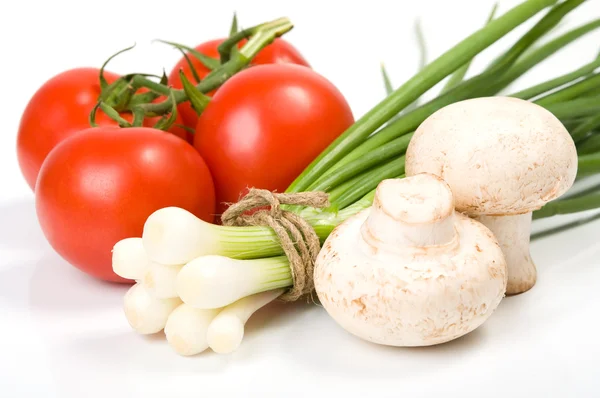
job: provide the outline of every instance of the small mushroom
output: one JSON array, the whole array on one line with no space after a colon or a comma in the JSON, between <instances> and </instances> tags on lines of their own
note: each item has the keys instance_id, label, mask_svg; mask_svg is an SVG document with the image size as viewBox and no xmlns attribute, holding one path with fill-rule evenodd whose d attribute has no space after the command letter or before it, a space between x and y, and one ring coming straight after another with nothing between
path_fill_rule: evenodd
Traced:
<instances>
[{"instance_id":1,"label":"small mushroom","mask_svg":"<svg viewBox=\"0 0 600 398\"><path fill-rule=\"evenodd\" d=\"M406 154L406 176L427 172L444 178L453 191L456 209L482 222L493 232L500 243L508 265L507 295L525 292L534 286L537 276L536 267L531 258L529 249L532 212L565 193L573 185L577 172L577 156L575 144L563 124L547 109L528 101L507 97L485 97L461 101L447 106L434 113L420 125L412 138Z\"/></svg>"},{"instance_id":2,"label":"small mushroom","mask_svg":"<svg viewBox=\"0 0 600 398\"><path fill-rule=\"evenodd\" d=\"M314 281L318 297L330 316L349 332L363 339L380 344L398 346L426 346L450 341L474 330L489 318L504 297L507 279L506 263L497 241L491 232L479 222L455 212L452 193L447 184L437 176L425 173L407 178L383 180L378 186L372 206L351 217L337 227L325 241L315 263Z\"/></svg>"}]
</instances>

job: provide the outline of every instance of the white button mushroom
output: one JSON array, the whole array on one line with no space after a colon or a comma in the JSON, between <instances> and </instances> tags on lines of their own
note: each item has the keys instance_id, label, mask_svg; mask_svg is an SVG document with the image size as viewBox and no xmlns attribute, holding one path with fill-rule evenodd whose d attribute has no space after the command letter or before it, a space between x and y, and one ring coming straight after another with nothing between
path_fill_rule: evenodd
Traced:
<instances>
[{"instance_id":1,"label":"white button mushroom","mask_svg":"<svg viewBox=\"0 0 600 398\"><path fill-rule=\"evenodd\" d=\"M536 268L530 257L529 245L532 212L566 192L573 185L577 171L577 155L575 145L567 130L555 116L544 108L528 101L507 97L485 97L461 101L447 106L436 112L421 124L412 138L406 154L406 176L427 172L437 175L444 179L452 189L457 210L477 219L490 228L501 244L508 266L507 294L517 294L529 290L536 282Z\"/></svg>"},{"instance_id":2,"label":"white button mushroom","mask_svg":"<svg viewBox=\"0 0 600 398\"><path fill-rule=\"evenodd\" d=\"M454 211L452 193L444 181L430 174L421 174L410 178L383 180L377 188L373 205L345 221L334 230L325 242L316 261L314 277L316 292L325 309L347 331L366 340L380 344L398 346L424 346L442 343L459 337L479 327L493 312L504 297L507 279L506 263L497 241L491 232L480 223Z\"/></svg>"}]
</instances>

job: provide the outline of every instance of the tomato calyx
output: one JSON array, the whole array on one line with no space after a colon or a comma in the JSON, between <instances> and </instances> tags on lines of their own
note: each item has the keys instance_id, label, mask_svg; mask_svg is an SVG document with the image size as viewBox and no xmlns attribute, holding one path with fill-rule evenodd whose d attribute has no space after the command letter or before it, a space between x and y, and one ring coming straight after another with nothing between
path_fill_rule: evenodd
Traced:
<instances>
[{"instance_id":1,"label":"tomato calyx","mask_svg":"<svg viewBox=\"0 0 600 398\"><path fill-rule=\"evenodd\" d=\"M187 78L182 70L180 70L179 74L181 82L182 82L184 91L188 98L193 110L195 111L197 115L200 115L210 101L210 97L203 93L194 86Z\"/></svg>"},{"instance_id":2,"label":"tomato calyx","mask_svg":"<svg viewBox=\"0 0 600 398\"><path fill-rule=\"evenodd\" d=\"M152 81L149 77L158 77L154 75L135 73L126 75L109 85L102 73L108 62L118 55L132 49L135 45L122 50L111 56L103 65L100 72L100 82L102 90L98 103L91 112L89 117L91 126L96 126L95 119L97 110L101 109L106 115L117 122L119 126L124 127L141 126L146 117L163 117L156 123L155 128L164 129L170 127L177 116L177 105L187 101L191 103L196 113L200 114L208 102L208 98L205 94L217 89L231 77L248 66L253 58L264 48L293 28L288 18L281 18L237 32L237 20L235 16L230 37L219 45L220 62L203 80L194 85L186 79L187 85L182 89L169 88L165 73L159 82ZM133 122L129 122L120 115L124 112L128 112L134 115ZM243 40L247 40L238 51L237 46ZM154 101L162 96L166 98L158 103ZM142 89L147 90L142 94L135 94ZM211 59L209 63L217 60Z\"/></svg>"},{"instance_id":3,"label":"tomato calyx","mask_svg":"<svg viewBox=\"0 0 600 398\"><path fill-rule=\"evenodd\" d=\"M186 45L174 42L162 40L157 40L155 41L169 45L179 50L187 57L187 54L191 55L201 63L208 69L212 71L220 66L222 64L219 60L201 53L195 49ZM195 68L191 67L192 71L196 72Z\"/></svg>"}]
</instances>

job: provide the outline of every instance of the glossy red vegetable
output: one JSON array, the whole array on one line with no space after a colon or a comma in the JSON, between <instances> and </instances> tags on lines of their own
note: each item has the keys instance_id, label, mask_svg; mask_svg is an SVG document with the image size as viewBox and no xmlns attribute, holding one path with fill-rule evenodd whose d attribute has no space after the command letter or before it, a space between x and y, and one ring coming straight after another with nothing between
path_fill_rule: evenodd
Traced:
<instances>
[{"instance_id":1,"label":"glossy red vegetable","mask_svg":"<svg viewBox=\"0 0 600 398\"><path fill-rule=\"evenodd\" d=\"M22 174L30 187L34 189L39 170L48 153L60 142L66 138L82 130L90 127L89 114L96 104L101 91L99 80L99 68L76 68L61 73L51 78L39 88L30 100L21 118L17 139L17 155ZM117 126L116 122L106 116L103 112L98 111L96 121L101 126ZM169 130L174 134L191 142L191 135L180 127L174 126ZM105 77L109 83L114 82L120 76L110 72L105 72ZM144 124L149 127L157 122L159 118L147 118ZM131 121L131 114L123 114L124 118ZM181 118L175 123L182 124Z\"/></svg>"},{"instance_id":2,"label":"glossy red vegetable","mask_svg":"<svg viewBox=\"0 0 600 398\"><path fill-rule=\"evenodd\" d=\"M215 202L213 182L208 168L202 158L190 144L166 132L149 128L130 128L104 127L84 130L61 142L48 156L41 169L35 193L37 215L44 234L55 251L75 267L97 278L109 281L128 282L112 272L111 251L115 243L124 238L141 236L145 221L151 213L163 207L174 206L186 209L202 219L210 222L214 220Z\"/></svg>"},{"instance_id":3,"label":"glossy red vegetable","mask_svg":"<svg viewBox=\"0 0 600 398\"><path fill-rule=\"evenodd\" d=\"M272 64L290 63L310 67L309 63L307 62L297 49L288 42L278 37L269 45L260 51L252 60L251 65ZM186 58L182 57L173 68L168 77L170 86L171 85L175 88L183 88L179 75L180 69L191 82L194 82L194 77ZM221 38L202 43L194 48L199 52L207 56L219 59L218 47L226 38ZM179 112L185 125L194 128L198 119L197 115L191 107L188 101L178 106ZM201 80L210 72L199 60L191 55L187 55ZM240 48L246 41L242 41L239 45ZM207 95L212 96L214 91Z\"/></svg>"},{"instance_id":4,"label":"glossy red vegetable","mask_svg":"<svg viewBox=\"0 0 600 398\"><path fill-rule=\"evenodd\" d=\"M215 182L218 213L222 212L226 207L222 202L235 202L246 193L249 186L283 192L305 167L354 122L350 106L340 92L333 84L310 68L289 64L254 66L235 75L217 91L199 119L193 144L208 164Z\"/></svg>"}]
</instances>

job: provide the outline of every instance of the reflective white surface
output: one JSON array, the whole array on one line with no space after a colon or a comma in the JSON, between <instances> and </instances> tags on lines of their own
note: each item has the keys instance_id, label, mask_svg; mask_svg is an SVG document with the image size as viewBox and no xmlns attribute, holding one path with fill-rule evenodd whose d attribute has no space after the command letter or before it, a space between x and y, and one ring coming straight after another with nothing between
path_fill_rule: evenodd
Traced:
<instances>
[{"instance_id":1,"label":"reflective white surface","mask_svg":"<svg viewBox=\"0 0 600 398\"><path fill-rule=\"evenodd\" d=\"M12 2L3 7L12 20L0 27L4 50L14 60L0 64L3 79L2 114L3 126L0 145L0 397L182 397L187 396L242 397L369 396L392 397L430 397L434 392L452 397L592 397L599 392L600 346L598 339L600 307L600 220L532 243L532 254L540 272L536 287L523 295L506 298L492 317L482 327L462 338L440 346L410 349L384 347L366 343L346 333L318 306L303 303L271 305L251 317L242 346L231 356L220 356L209 351L192 358L177 357L160 335L149 337L137 336L128 326L120 306L127 287L97 282L70 266L54 253L43 238L35 216L33 196L23 182L16 163L14 143L20 113L36 88L55 73L75 66L100 65L108 55L136 41L140 49L113 62L117 72L154 71L173 65L179 54L150 41L158 37L191 44L226 33L232 10L237 9L244 26L287 14L297 26L288 38L301 50L317 70L335 83L349 100L358 117L383 97L378 62L385 61L396 85L413 75L418 60L411 27L415 15L422 17L432 58L483 24L493 1L358 2L351 5L339 2L284 2L266 1L218 3L192 2L78 2L76 7L59 0L35 4ZM521 88L576 68L596 56L599 34L589 35L553 61L544 63L516 87ZM589 1L570 17L562 30L600 16L600 3ZM121 30L105 24L116 11L129 15L139 12L140 20ZM147 22L157 7L167 7L162 25ZM492 59L501 46L477 60L475 68ZM185 26L178 13L185 19L198 14L199 23ZM518 2L501 0L499 13ZM551 222L547 220L535 224L536 231ZM329 33L330 42L319 37Z\"/></svg>"},{"instance_id":2,"label":"reflective white surface","mask_svg":"<svg viewBox=\"0 0 600 398\"><path fill-rule=\"evenodd\" d=\"M417 397L446 392L451 396L476 396L493 385L493 390L485 396L589 396L600 387L597 376L600 347L597 340L600 308L600 245L598 241L599 221L533 243L533 256L539 267L539 279L535 288L525 294L504 299L497 311L483 326L465 337L440 346L410 349L383 347L364 342L346 333L319 306L303 304L273 304L261 310L250 319L242 346L233 354L224 357L208 351L191 358L178 357L168 346L162 334L150 337L136 335L127 325L121 306L126 287L97 282L69 266L47 246L37 226L31 200L1 204L0 312L3 326L0 331L0 387L12 397L33 397L43 393L47 397L160 397L172 391L187 397L187 393L229 392L233 396L279 396L283 390L289 396L325 396L326 392L351 396L373 393L392 397L395 390ZM6 226L5 221L14 222L12 229Z\"/></svg>"}]
</instances>

